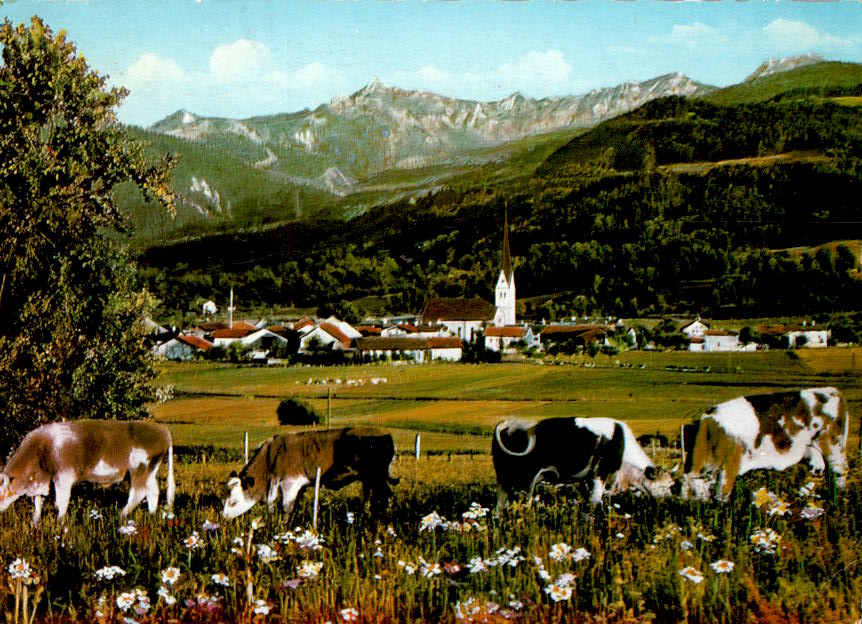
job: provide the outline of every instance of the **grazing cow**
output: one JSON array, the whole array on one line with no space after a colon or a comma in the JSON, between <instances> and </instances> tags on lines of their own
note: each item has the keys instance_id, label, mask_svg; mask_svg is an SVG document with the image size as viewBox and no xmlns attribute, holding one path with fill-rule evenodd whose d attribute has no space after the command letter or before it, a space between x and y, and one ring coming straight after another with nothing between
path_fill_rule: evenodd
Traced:
<instances>
[{"instance_id":1,"label":"grazing cow","mask_svg":"<svg viewBox=\"0 0 862 624\"><path fill-rule=\"evenodd\" d=\"M372 510L384 510L392 493L391 486L399 481L390 475L390 467L395 451L392 436L372 429L346 428L321 431L309 431L278 435L265 442L238 474L232 472L228 481L229 494L224 506L223 517L234 518L244 513L264 498L269 508L273 508L280 488L282 495L282 505L286 513L290 513L299 494L304 487L315 482L317 468L321 469L321 485L333 489L340 488L358 480L362 482L364 498L371 499Z\"/></svg>"},{"instance_id":2,"label":"grazing cow","mask_svg":"<svg viewBox=\"0 0 862 624\"><path fill-rule=\"evenodd\" d=\"M838 390L831 386L797 391L739 397L711 407L694 426L688 426L685 432L686 459L683 497L691 490L700 499L709 498L712 488L717 485L719 499L727 500L737 476L756 469L782 470L808 459L812 469L819 472L828 464L835 475L836 486L843 487L846 469L845 448L848 434L849 418L846 405Z\"/></svg>"},{"instance_id":3,"label":"grazing cow","mask_svg":"<svg viewBox=\"0 0 862 624\"><path fill-rule=\"evenodd\" d=\"M565 483L592 479L591 503L599 504L605 491L605 481L616 472L617 479L610 491L614 493L631 486L659 495L666 493L660 486L652 487L653 464L638 444L629 427L623 422L608 418L549 418L533 424L507 420L500 422L495 428L492 444L492 457L498 481L498 512L503 510L508 499L514 492L525 491L530 499L536 486L541 481Z\"/></svg>"},{"instance_id":4,"label":"grazing cow","mask_svg":"<svg viewBox=\"0 0 862 624\"><path fill-rule=\"evenodd\" d=\"M167 456L168 468L166 500L168 506L172 506L175 490L172 442L169 430L163 425L141 421L109 421L83 420L43 425L26 435L21 444L0 474L0 511L5 511L15 500L24 495L32 497L34 502L33 525L40 524L43 497L48 495L53 482L58 518L62 519L67 511L72 485L81 480L106 485L120 482L129 473L131 484L128 501L121 513L126 516L146 498L150 514L156 511L159 493L157 475L160 464Z\"/></svg>"}]
</instances>

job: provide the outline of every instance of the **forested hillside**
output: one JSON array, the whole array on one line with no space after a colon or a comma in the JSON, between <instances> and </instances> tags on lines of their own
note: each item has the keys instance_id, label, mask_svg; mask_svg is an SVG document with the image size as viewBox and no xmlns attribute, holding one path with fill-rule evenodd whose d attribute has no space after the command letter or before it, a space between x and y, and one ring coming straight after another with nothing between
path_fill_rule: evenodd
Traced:
<instances>
[{"instance_id":1,"label":"forested hillside","mask_svg":"<svg viewBox=\"0 0 862 624\"><path fill-rule=\"evenodd\" d=\"M225 298L231 283L245 305L323 305L376 297L381 308L393 312L418 312L426 296L478 296L490 299L499 261L503 211L508 209L519 299L525 315L544 319L588 312L627 315L678 312L745 315L822 313L854 307L862 292L858 269L862 185L862 108L855 106L859 84L809 87L794 83L770 99L722 104L720 99L662 98L602 124L559 147L533 173L494 180L492 164L424 195L377 207L348 222L318 220L239 235L221 235L149 250L141 256L142 276L171 313L195 310L201 298ZM796 69L810 78L812 67Z\"/></svg>"}]
</instances>

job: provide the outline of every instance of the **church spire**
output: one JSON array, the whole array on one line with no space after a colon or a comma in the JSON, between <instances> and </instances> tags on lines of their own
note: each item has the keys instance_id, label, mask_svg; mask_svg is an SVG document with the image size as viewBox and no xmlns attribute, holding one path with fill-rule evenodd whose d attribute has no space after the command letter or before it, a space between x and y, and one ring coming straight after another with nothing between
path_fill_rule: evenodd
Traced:
<instances>
[{"instance_id":1,"label":"church spire","mask_svg":"<svg viewBox=\"0 0 862 624\"><path fill-rule=\"evenodd\" d=\"M509 242L509 232L507 210L507 205L504 210L504 229L503 238L502 261L502 270L505 276L506 282L511 282L513 272L511 258Z\"/></svg>"}]
</instances>

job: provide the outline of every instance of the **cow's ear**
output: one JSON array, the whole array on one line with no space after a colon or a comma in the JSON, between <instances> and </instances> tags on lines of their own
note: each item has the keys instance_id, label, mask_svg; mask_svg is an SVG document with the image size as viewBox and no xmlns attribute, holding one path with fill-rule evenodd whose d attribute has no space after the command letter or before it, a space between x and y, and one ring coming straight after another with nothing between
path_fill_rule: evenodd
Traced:
<instances>
[{"instance_id":1,"label":"cow's ear","mask_svg":"<svg viewBox=\"0 0 862 624\"><path fill-rule=\"evenodd\" d=\"M242 485L244 490L253 487L255 482L255 478L252 476L247 476L242 479Z\"/></svg>"},{"instance_id":2,"label":"cow's ear","mask_svg":"<svg viewBox=\"0 0 862 624\"><path fill-rule=\"evenodd\" d=\"M229 478L234 478L238 476L237 472L234 470L232 470L229 475Z\"/></svg>"}]
</instances>

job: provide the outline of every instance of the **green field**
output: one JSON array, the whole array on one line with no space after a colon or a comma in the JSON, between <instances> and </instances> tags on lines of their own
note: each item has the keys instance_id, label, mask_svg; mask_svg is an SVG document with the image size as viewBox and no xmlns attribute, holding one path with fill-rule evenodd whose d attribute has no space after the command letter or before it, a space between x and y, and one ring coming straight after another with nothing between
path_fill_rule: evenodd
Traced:
<instances>
[{"instance_id":1,"label":"green field","mask_svg":"<svg viewBox=\"0 0 862 624\"><path fill-rule=\"evenodd\" d=\"M862 486L859 476L860 367L862 348L744 354L632 353L613 358L549 360L524 364L255 368L206 363L162 366L159 384L173 387L174 398L151 407L153 417L171 427L177 453L177 497L172 515L135 510L132 527L118 514L127 494L123 488L75 487L66 526L58 526L50 498L41 528L30 527L31 503L22 500L0 517L0 558L5 582L0 585L0 611L8 622L200 623L205 622L389 622L753 623L853 622L859 618L862 593ZM742 476L727 504L620 494L601 507L591 507L577 488L540 488L530 506L515 502L501 517L494 517L495 477L489 454L491 428L503 417L539 418L554 415L614 416L628 421L636 433L660 431L671 435L711 404L743 393L832 384L844 392L852 416L847 489L837 490L830 478L811 475L806 466ZM285 396L306 399L335 426L354 423L375 424L393 433L399 455L391 470L400 480L385 518L369 515L357 483L336 492L321 490L319 525L313 527L311 494L301 497L292 516L257 508L232 522L220 518L227 473L240 467L245 431L253 446L279 430L275 408ZM657 455L657 464L669 469L679 458L672 448ZM413 458L415 434L421 434L422 457Z\"/></svg>"},{"instance_id":2,"label":"green field","mask_svg":"<svg viewBox=\"0 0 862 624\"><path fill-rule=\"evenodd\" d=\"M280 430L275 413L280 399L294 397L307 401L324 420L328 413L331 426L362 424L379 426L393 432L399 453L412 452L416 433L421 434L423 450L458 453L488 451L492 427L502 419L512 417L530 419L552 416L607 416L627 421L637 435L658 432L671 436L679 431L679 425L698 417L709 405L743 394L826 385L838 386L844 393L857 422L862 406L862 349L845 349L720 354L631 352L612 357L546 359L538 362L489 365L436 364L432 365L371 365L351 367L239 367L234 365L205 363L164 365L158 383L173 386L175 399L150 409L155 419L170 425L177 445L241 448L246 430L252 447ZM850 434L858 444L858 425Z\"/></svg>"}]
</instances>

